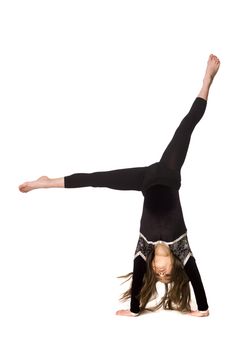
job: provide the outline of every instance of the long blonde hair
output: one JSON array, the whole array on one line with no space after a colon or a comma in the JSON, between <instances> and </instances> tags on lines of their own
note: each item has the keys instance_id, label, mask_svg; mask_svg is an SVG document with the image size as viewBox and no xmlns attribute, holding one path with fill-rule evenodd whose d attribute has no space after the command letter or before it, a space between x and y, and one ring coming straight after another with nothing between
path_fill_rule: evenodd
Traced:
<instances>
[{"instance_id":1,"label":"long blonde hair","mask_svg":"<svg viewBox=\"0 0 249 350\"><path fill-rule=\"evenodd\" d=\"M165 288L165 292L163 296L158 304L152 307L146 307L149 302L157 297L158 293L157 292L156 285L159 280L154 271L152 267L152 262L154 258L155 252L154 249L149 255L146 260L147 264L146 272L143 279L143 285L139 296L140 300L140 312L145 311L143 310L155 311L163 307L163 309L175 310L183 312L187 312L190 311L190 293L189 280L184 270L181 262L172 253L172 268L171 277L169 281L164 283ZM131 283L129 289L121 295L120 301L126 301L131 298ZM120 276L120 278L126 278L125 282L133 278L133 274L132 272L124 276Z\"/></svg>"}]
</instances>

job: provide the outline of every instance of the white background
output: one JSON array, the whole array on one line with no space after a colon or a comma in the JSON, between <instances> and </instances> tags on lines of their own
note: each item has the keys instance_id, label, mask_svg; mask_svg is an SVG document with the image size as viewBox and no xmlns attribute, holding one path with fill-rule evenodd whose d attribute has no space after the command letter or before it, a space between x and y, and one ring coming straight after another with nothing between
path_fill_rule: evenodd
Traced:
<instances>
[{"instance_id":1,"label":"white background","mask_svg":"<svg viewBox=\"0 0 249 350\"><path fill-rule=\"evenodd\" d=\"M208 349L215 347L249 349L244 316L248 314L247 204L248 198L248 85L248 18L245 1L141 1L135 0L117 1L17 1L5 0L0 4L0 58L1 116L0 139L1 159L0 332L0 350L49 350L110 348L115 349L141 348ZM142 193L87 188L70 190L57 189L34 191L24 195L18 191L18 184L45 175L59 177L78 172L87 172L148 165L159 160L176 127L189 109L200 88L209 53L215 53L221 60L221 67L212 87L205 116L194 132L182 175L181 199L190 242L202 276L210 307L210 317L199 319L172 312L161 311L136 318L115 317L116 309L130 306L120 304L118 299L124 287L115 276L132 271L132 260L138 236L142 202Z\"/></svg>"}]
</instances>

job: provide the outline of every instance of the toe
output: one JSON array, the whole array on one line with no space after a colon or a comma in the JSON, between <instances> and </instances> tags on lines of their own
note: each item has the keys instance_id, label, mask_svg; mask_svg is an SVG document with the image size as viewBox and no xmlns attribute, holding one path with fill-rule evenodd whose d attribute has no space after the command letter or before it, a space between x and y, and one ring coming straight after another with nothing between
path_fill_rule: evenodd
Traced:
<instances>
[{"instance_id":1,"label":"toe","mask_svg":"<svg viewBox=\"0 0 249 350\"><path fill-rule=\"evenodd\" d=\"M24 193L27 192L28 187L27 184L28 183L24 183L19 186L19 190Z\"/></svg>"},{"instance_id":2,"label":"toe","mask_svg":"<svg viewBox=\"0 0 249 350\"><path fill-rule=\"evenodd\" d=\"M19 186L19 191L22 192L24 192L24 186L22 185Z\"/></svg>"}]
</instances>

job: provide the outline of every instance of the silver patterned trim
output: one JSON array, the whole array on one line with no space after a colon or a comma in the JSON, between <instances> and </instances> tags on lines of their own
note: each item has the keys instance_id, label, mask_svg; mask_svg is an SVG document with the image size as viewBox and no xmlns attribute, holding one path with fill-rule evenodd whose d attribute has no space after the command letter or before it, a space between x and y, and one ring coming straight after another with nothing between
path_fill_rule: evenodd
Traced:
<instances>
[{"instance_id":1,"label":"silver patterned trim","mask_svg":"<svg viewBox=\"0 0 249 350\"><path fill-rule=\"evenodd\" d=\"M186 232L183 234L175 240L170 242L160 240L153 242L155 241L151 241L147 240L147 238L141 233L140 233L139 237L142 237L148 244L152 244L155 245L159 243L165 243L166 245L170 245L175 243L179 241L184 237L187 236L187 232Z\"/></svg>"},{"instance_id":2,"label":"silver patterned trim","mask_svg":"<svg viewBox=\"0 0 249 350\"><path fill-rule=\"evenodd\" d=\"M142 251L140 251L135 254L134 259L138 256L141 256L146 262L146 258L145 255L140 252Z\"/></svg>"},{"instance_id":3,"label":"silver patterned trim","mask_svg":"<svg viewBox=\"0 0 249 350\"><path fill-rule=\"evenodd\" d=\"M183 234L175 240L170 242L160 240L156 241L150 241L141 233L140 233L134 257L134 260L137 256L141 256L146 262L146 259L150 252L155 248L152 247L159 243L163 243L170 247L170 248L173 253L182 263L184 265L186 264L189 258L192 254L191 250L189 246L187 235L187 232Z\"/></svg>"}]
</instances>

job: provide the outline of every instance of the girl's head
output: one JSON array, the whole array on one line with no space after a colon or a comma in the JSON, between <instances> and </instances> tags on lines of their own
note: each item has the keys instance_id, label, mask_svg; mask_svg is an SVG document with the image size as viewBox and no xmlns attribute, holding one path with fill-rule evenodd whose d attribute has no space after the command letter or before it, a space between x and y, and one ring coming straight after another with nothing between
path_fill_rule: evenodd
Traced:
<instances>
[{"instance_id":1,"label":"girl's head","mask_svg":"<svg viewBox=\"0 0 249 350\"><path fill-rule=\"evenodd\" d=\"M165 293L158 305L149 309L152 311L156 310L162 307L166 309L176 310L185 312L190 310L190 293L189 280L179 259L175 257L168 247L160 244L155 246L155 248L147 258L147 269L144 278L144 283L140 295L141 311L145 309L149 301L157 296L156 285L159 281L165 284Z\"/></svg>"},{"instance_id":2,"label":"girl's head","mask_svg":"<svg viewBox=\"0 0 249 350\"><path fill-rule=\"evenodd\" d=\"M158 281L160 281L164 283L168 283L171 281L173 265L174 263L174 259L173 255L170 250L170 249L166 244L162 243L157 243L159 244L156 244L152 254L149 258L149 264L148 268L153 270L154 274Z\"/></svg>"},{"instance_id":3,"label":"girl's head","mask_svg":"<svg viewBox=\"0 0 249 350\"><path fill-rule=\"evenodd\" d=\"M142 289L140 293L140 308L141 312L145 310L155 311L162 307L166 309L176 310L184 312L190 311L190 293L189 280L179 259L176 258L167 246L158 244L147 257L147 268L144 276ZM157 294L157 290L156 286L159 281L163 283L165 287L165 292L159 303L156 306L148 308L147 305L150 301L156 298ZM131 296L131 286L121 297L122 301L128 300ZM132 273L122 277L132 278Z\"/></svg>"}]
</instances>

